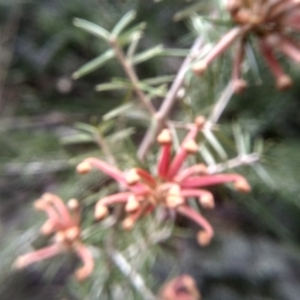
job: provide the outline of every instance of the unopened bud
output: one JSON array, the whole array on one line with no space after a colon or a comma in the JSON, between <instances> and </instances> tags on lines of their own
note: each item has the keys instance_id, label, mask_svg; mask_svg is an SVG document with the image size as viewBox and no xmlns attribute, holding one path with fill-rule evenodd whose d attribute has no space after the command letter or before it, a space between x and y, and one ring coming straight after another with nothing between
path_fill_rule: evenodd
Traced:
<instances>
[{"instance_id":1,"label":"unopened bud","mask_svg":"<svg viewBox=\"0 0 300 300\"><path fill-rule=\"evenodd\" d=\"M198 232L197 237L197 242L202 246L208 246L206 245L210 244L211 240L211 235L207 232L203 230L202 230Z\"/></svg>"},{"instance_id":2,"label":"unopened bud","mask_svg":"<svg viewBox=\"0 0 300 300\"><path fill-rule=\"evenodd\" d=\"M169 129L163 129L161 133L158 135L157 140L157 141L160 145L171 144L172 141L171 136Z\"/></svg>"},{"instance_id":3,"label":"unopened bud","mask_svg":"<svg viewBox=\"0 0 300 300\"><path fill-rule=\"evenodd\" d=\"M100 220L99 221L105 218L109 213L109 211L107 207L103 205L96 205L94 216L96 220Z\"/></svg>"},{"instance_id":4,"label":"unopened bud","mask_svg":"<svg viewBox=\"0 0 300 300\"><path fill-rule=\"evenodd\" d=\"M198 150L198 146L195 141L191 139L184 143L183 147L187 152L189 154L196 154Z\"/></svg>"},{"instance_id":5,"label":"unopened bud","mask_svg":"<svg viewBox=\"0 0 300 300\"><path fill-rule=\"evenodd\" d=\"M233 80L232 85L233 83L233 90L235 94L241 94L246 89L247 85L246 81L242 79L235 79L237 80Z\"/></svg>"},{"instance_id":6,"label":"unopened bud","mask_svg":"<svg viewBox=\"0 0 300 300\"><path fill-rule=\"evenodd\" d=\"M128 185L134 185L140 181L140 177L137 173L135 169L131 169L126 176L126 181Z\"/></svg>"},{"instance_id":7,"label":"unopened bud","mask_svg":"<svg viewBox=\"0 0 300 300\"><path fill-rule=\"evenodd\" d=\"M40 231L42 235L49 235L55 231L55 226L52 220L48 219L50 220L48 220L41 226Z\"/></svg>"},{"instance_id":8,"label":"unopened bud","mask_svg":"<svg viewBox=\"0 0 300 300\"><path fill-rule=\"evenodd\" d=\"M202 129L206 121L206 118L203 116L200 116L196 117L196 118L194 122L198 128L198 129Z\"/></svg>"},{"instance_id":9,"label":"unopened bud","mask_svg":"<svg viewBox=\"0 0 300 300\"><path fill-rule=\"evenodd\" d=\"M292 79L287 75L283 75L281 76L277 79L276 86L278 90L285 90L291 87L293 83Z\"/></svg>"},{"instance_id":10,"label":"unopened bud","mask_svg":"<svg viewBox=\"0 0 300 300\"><path fill-rule=\"evenodd\" d=\"M139 203L134 195L130 195L127 202L125 207L125 211L128 213L132 213L136 211L140 206L140 203Z\"/></svg>"},{"instance_id":11,"label":"unopened bud","mask_svg":"<svg viewBox=\"0 0 300 300\"><path fill-rule=\"evenodd\" d=\"M173 185L169 190L166 199L166 203L167 207L172 208L174 208L182 204L184 204L184 199L181 195L180 193L180 189L178 185Z\"/></svg>"},{"instance_id":12,"label":"unopened bud","mask_svg":"<svg viewBox=\"0 0 300 300\"><path fill-rule=\"evenodd\" d=\"M132 230L133 227L135 222L134 221L131 217L127 217L129 218L124 219L122 223L122 226L124 230L128 231Z\"/></svg>"},{"instance_id":13,"label":"unopened bud","mask_svg":"<svg viewBox=\"0 0 300 300\"><path fill-rule=\"evenodd\" d=\"M89 163L85 161L81 162L78 166L77 164L76 171L80 174L85 174L90 172L92 168L90 164L91 163Z\"/></svg>"},{"instance_id":14,"label":"unopened bud","mask_svg":"<svg viewBox=\"0 0 300 300\"><path fill-rule=\"evenodd\" d=\"M77 199L70 199L67 204L68 208L72 211L80 209L79 208L79 203Z\"/></svg>"},{"instance_id":15,"label":"unopened bud","mask_svg":"<svg viewBox=\"0 0 300 300\"><path fill-rule=\"evenodd\" d=\"M194 64L194 66L192 68L193 72L197 75L200 76L206 71L207 67L208 67L206 62L202 60L201 60Z\"/></svg>"},{"instance_id":16,"label":"unopened bud","mask_svg":"<svg viewBox=\"0 0 300 300\"><path fill-rule=\"evenodd\" d=\"M245 178L241 178L237 180L234 183L235 188L239 191L245 193L247 193L251 191L251 187Z\"/></svg>"},{"instance_id":17,"label":"unopened bud","mask_svg":"<svg viewBox=\"0 0 300 300\"><path fill-rule=\"evenodd\" d=\"M214 200L212 195L210 193L206 193L208 194L205 194L199 198L199 200L203 208L208 209L213 209L215 206Z\"/></svg>"},{"instance_id":18,"label":"unopened bud","mask_svg":"<svg viewBox=\"0 0 300 300\"><path fill-rule=\"evenodd\" d=\"M73 242L74 240L78 239L80 235L80 231L78 227L73 227L65 231L65 238L69 241Z\"/></svg>"}]
</instances>

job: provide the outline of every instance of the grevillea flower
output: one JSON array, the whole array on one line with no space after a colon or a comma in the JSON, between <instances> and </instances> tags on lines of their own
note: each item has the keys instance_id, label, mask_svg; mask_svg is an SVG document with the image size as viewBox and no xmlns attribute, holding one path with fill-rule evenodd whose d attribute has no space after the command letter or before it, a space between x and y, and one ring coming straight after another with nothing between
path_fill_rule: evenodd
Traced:
<instances>
[{"instance_id":1,"label":"grevillea flower","mask_svg":"<svg viewBox=\"0 0 300 300\"><path fill-rule=\"evenodd\" d=\"M147 171L143 169L137 168L124 172L96 158L87 158L77 166L77 171L82 174L89 172L92 168L96 168L110 176L119 183L125 187L127 191L114 194L103 198L98 201L95 208L95 218L98 220L105 218L109 212L108 207L117 203L124 203L127 215L122 224L124 229L130 230L138 219L144 215L150 212L158 206L162 206L168 209L173 210L197 223L202 228L199 232L197 238L198 242L202 245L207 245L210 241L214 233L213 229L207 220L200 214L191 208L186 200L189 198L198 198L201 205L205 208L214 208L214 200L212 194L203 188L208 186L232 182L238 190L245 192L249 191L250 187L245 178L237 174L224 174L208 175L206 166L202 164L198 164L188 167L183 167L184 163L188 156L197 153L198 147L195 140L198 132L204 125L204 117L198 117L192 125L177 152L172 159L172 142L171 135L168 129L164 129L160 134L157 139L161 149L159 158L157 164L157 174L153 176Z\"/></svg>"},{"instance_id":2,"label":"grevillea flower","mask_svg":"<svg viewBox=\"0 0 300 300\"><path fill-rule=\"evenodd\" d=\"M276 80L277 88L281 90L288 88L292 85L292 80L283 70L275 55L279 53L283 54L294 61L300 63L300 54L299 45L293 37L294 34L300 31L300 0L227 0L227 8L233 21L237 26L227 32L205 58L194 65L193 69L196 74L201 75L207 68L209 64L222 54L236 41L238 41L237 50L234 57L232 75L232 81L235 92L242 92L245 88L247 84L241 77L241 67L245 53L247 40L253 35L257 39L258 47L265 61Z\"/></svg>"},{"instance_id":3,"label":"grevillea flower","mask_svg":"<svg viewBox=\"0 0 300 300\"><path fill-rule=\"evenodd\" d=\"M16 259L14 266L19 269L24 268L33 263L44 260L66 251L74 251L82 261L83 265L75 271L75 276L78 281L81 281L85 279L92 273L94 266L94 261L92 255L86 246L82 242L80 238L81 231L80 228L80 213L79 204L76 199L72 199L67 203L68 207L57 195L46 193L39 199L35 201L34 205L35 209L43 211L47 214L48 218L42 226L40 230L42 235L48 236L49 235L53 235L53 243L46 247L21 256Z\"/></svg>"},{"instance_id":4,"label":"grevillea flower","mask_svg":"<svg viewBox=\"0 0 300 300\"><path fill-rule=\"evenodd\" d=\"M163 286L159 292L158 300L200 300L201 296L197 288L196 282L194 280L190 275L184 274L182 275L177 277L168 282Z\"/></svg>"}]
</instances>

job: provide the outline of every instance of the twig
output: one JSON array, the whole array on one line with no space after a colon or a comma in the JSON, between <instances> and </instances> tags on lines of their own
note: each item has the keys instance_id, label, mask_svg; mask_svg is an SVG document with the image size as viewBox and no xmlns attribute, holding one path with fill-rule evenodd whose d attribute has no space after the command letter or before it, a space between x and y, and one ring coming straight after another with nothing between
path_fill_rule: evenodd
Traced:
<instances>
[{"instance_id":1,"label":"twig","mask_svg":"<svg viewBox=\"0 0 300 300\"><path fill-rule=\"evenodd\" d=\"M244 165L250 165L257 162L260 158L260 155L257 153L251 153L251 154L239 156L226 162L211 166L208 167L208 173L211 174L223 172L224 170L229 169L235 168Z\"/></svg>"},{"instance_id":2,"label":"twig","mask_svg":"<svg viewBox=\"0 0 300 300\"><path fill-rule=\"evenodd\" d=\"M110 39L110 44L113 49L114 49L116 56L121 64L123 68L130 80L132 84L135 91L143 104L147 109L152 116L154 116L156 112L156 110L147 96L141 89L140 87L139 80L133 67L131 63L126 57L123 51L118 44L116 39L112 36Z\"/></svg>"},{"instance_id":3,"label":"twig","mask_svg":"<svg viewBox=\"0 0 300 300\"><path fill-rule=\"evenodd\" d=\"M132 285L138 293L142 295L143 299L148 300L155 300L156 298L148 288L145 283L141 275L135 270L133 268L123 255L121 253L112 249L109 253L110 258L119 269L123 275L129 279Z\"/></svg>"},{"instance_id":4,"label":"twig","mask_svg":"<svg viewBox=\"0 0 300 300\"><path fill-rule=\"evenodd\" d=\"M102 134L98 131L97 134L95 134L96 141L100 148L102 148L102 149L110 164L116 167L117 167L117 163L115 158L107 144L105 140L105 139Z\"/></svg>"},{"instance_id":5,"label":"twig","mask_svg":"<svg viewBox=\"0 0 300 300\"><path fill-rule=\"evenodd\" d=\"M212 112L210 117L208 119L208 123L212 125L216 123L219 119L224 110L228 104L234 92L233 86L231 82L230 81L223 91Z\"/></svg>"},{"instance_id":6,"label":"twig","mask_svg":"<svg viewBox=\"0 0 300 300\"><path fill-rule=\"evenodd\" d=\"M68 169L70 166L66 160L57 160L53 161L42 162L20 163L9 163L4 165L2 169L4 173L4 175L20 175L18 174L27 175L38 175L50 173L55 173L64 170Z\"/></svg>"},{"instance_id":7,"label":"twig","mask_svg":"<svg viewBox=\"0 0 300 300\"><path fill-rule=\"evenodd\" d=\"M176 100L178 92L182 86L184 82L185 75L191 63L194 59L195 53L199 51L202 46L202 40L199 36L195 41L192 47L191 46L190 54L186 57L181 66L165 98L162 103L161 107L155 116L157 122L155 128L149 128L144 137L140 145L137 153L138 157L141 161L145 158L146 153L152 144L155 137L165 122Z\"/></svg>"}]
</instances>

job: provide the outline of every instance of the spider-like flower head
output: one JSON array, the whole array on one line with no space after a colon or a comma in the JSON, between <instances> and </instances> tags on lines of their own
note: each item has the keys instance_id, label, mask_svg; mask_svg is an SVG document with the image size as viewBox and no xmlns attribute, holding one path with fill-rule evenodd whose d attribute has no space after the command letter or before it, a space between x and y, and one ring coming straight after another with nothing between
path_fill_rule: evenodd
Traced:
<instances>
[{"instance_id":1,"label":"spider-like flower head","mask_svg":"<svg viewBox=\"0 0 300 300\"><path fill-rule=\"evenodd\" d=\"M183 167L188 156L196 154L198 150L196 142L196 137L198 133L203 127L205 119L199 116L191 126L189 131L174 156L172 156L172 139L169 129L164 129L158 137L157 141L160 146L160 153L157 164L157 174L153 175L144 169L134 168L127 172L123 172L101 160L94 158L87 158L77 166L77 171L82 174L89 172L92 168L96 168L110 176L125 187L127 191L111 195L103 198L98 201L95 208L95 217L98 221L104 218L109 214L108 206L118 203L124 203L127 215L122 224L124 229L130 230L138 219L142 216L150 212L158 206L162 206L168 209L173 210L180 214L192 220L201 226L197 239L201 245L208 245L214 233L213 229L207 220L200 214L191 208L186 200L189 198L198 198L201 205L205 208L210 209L214 207L214 202L213 195L208 191L202 188L207 186L232 182L239 191L247 192L251 189L245 178L237 174L221 174L213 175L207 174L207 167L203 164L198 164L188 167Z\"/></svg>"},{"instance_id":2,"label":"spider-like flower head","mask_svg":"<svg viewBox=\"0 0 300 300\"><path fill-rule=\"evenodd\" d=\"M284 72L276 57L277 51L283 54L299 64L300 60L300 52L298 44L292 35L300 31L300 0L227 0L227 8L233 21L237 26L224 35L217 44L204 59L197 62L193 67L194 73L201 75L207 68L209 64L222 54L238 39L237 50L234 57L232 75L232 81L234 90L238 93L243 91L247 84L241 77L241 68L245 53L247 40L249 39L250 34L253 34L257 39L259 49L271 72L276 80L276 85L278 89L283 90L291 86L292 82L291 78Z\"/></svg>"},{"instance_id":3,"label":"spider-like flower head","mask_svg":"<svg viewBox=\"0 0 300 300\"><path fill-rule=\"evenodd\" d=\"M54 256L65 251L74 251L83 262L83 266L76 270L75 276L78 281L81 281L87 278L93 270L94 266L94 260L89 250L82 242L80 238L81 231L80 228L80 210L78 201L76 199L72 199L66 204L57 196L46 192L42 197L34 202L34 208L45 212L48 218L44 224L41 227L40 231L42 235L53 235L53 243L46 247L21 256L16 259L14 266L19 269L26 267L31 264Z\"/></svg>"}]
</instances>

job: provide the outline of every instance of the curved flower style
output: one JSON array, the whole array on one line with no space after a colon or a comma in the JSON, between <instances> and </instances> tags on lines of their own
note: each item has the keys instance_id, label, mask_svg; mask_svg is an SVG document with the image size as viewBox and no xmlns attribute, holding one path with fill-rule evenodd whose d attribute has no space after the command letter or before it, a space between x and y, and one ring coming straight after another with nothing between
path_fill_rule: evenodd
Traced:
<instances>
[{"instance_id":1,"label":"curved flower style","mask_svg":"<svg viewBox=\"0 0 300 300\"><path fill-rule=\"evenodd\" d=\"M239 191L247 192L251 189L245 178L237 174L225 174L209 175L204 164L196 164L190 167L182 168L185 161L188 156L196 153L198 149L195 139L199 130L204 126L204 117L198 117L186 136L174 157L171 159L172 144L171 135L168 129L164 129L157 138L158 143L160 144L161 150L157 165L157 175L153 176L147 171L139 168L135 168L126 173L96 158L87 158L77 166L77 171L82 174L89 172L93 168L97 168L108 175L121 184L126 187L127 191L111 195L101 199L97 203L95 209L95 218L100 220L106 217L109 213L108 206L118 203L125 203L125 210L128 215L124 220L122 224L124 229L130 230L138 219L142 216L150 212L159 205L174 210L178 213L194 221L202 227L198 234L197 239L201 245L207 245L210 241L214 233L213 229L206 219L188 205L187 199L193 197L197 197L201 205L205 208L214 208L214 202L213 195L202 187L213 185L232 182Z\"/></svg>"},{"instance_id":2,"label":"curved flower style","mask_svg":"<svg viewBox=\"0 0 300 300\"><path fill-rule=\"evenodd\" d=\"M247 39L249 38L250 34L254 34L257 40L260 51L276 81L277 88L283 90L291 86L292 82L291 78L284 72L275 55L277 51L283 54L298 63L300 62L300 54L299 45L291 35L300 31L300 0L227 0L227 7L232 19L237 26L224 35L218 43L204 59L198 62L193 67L193 71L200 76L207 68L209 64L225 51L237 40L239 40L237 50L234 57L232 75L232 81L234 89L236 93L242 92L246 87L246 83L241 77L241 67L244 57Z\"/></svg>"},{"instance_id":3,"label":"curved flower style","mask_svg":"<svg viewBox=\"0 0 300 300\"><path fill-rule=\"evenodd\" d=\"M35 201L34 206L37 210L42 210L47 214L48 218L42 226L40 230L43 235L49 235L54 234L53 240L54 242L50 245L46 247L21 256L16 259L14 266L19 269L26 267L31 264L54 256L60 253L71 250L75 252L83 262L83 266L76 270L75 276L78 281L81 281L85 279L92 273L94 266L94 261L92 255L86 246L81 242L80 235L80 213L78 200L74 199L69 200L68 207L65 204L59 197L53 194L46 193L39 199Z\"/></svg>"},{"instance_id":4,"label":"curved flower style","mask_svg":"<svg viewBox=\"0 0 300 300\"><path fill-rule=\"evenodd\" d=\"M168 282L163 286L159 292L158 300L201 300L201 296L197 288L196 282L195 281L190 275L184 274L182 275L177 277Z\"/></svg>"}]
</instances>

